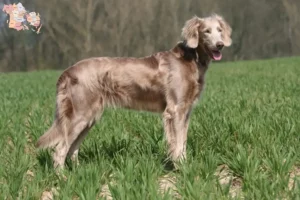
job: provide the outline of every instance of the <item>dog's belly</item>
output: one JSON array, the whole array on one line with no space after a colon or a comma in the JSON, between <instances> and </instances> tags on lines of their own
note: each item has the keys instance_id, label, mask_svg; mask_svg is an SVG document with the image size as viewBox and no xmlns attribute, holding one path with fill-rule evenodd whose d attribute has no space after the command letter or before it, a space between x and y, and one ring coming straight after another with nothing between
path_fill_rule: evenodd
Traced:
<instances>
[{"instance_id":1,"label":"dog's belly","mask_svg":"<svg viewBox=\"0 0 300 200\"><path fill-rule=\"evenodd\" d=\"M129 108L127 109L141 110L153 112L158 112L160 113L164 111L166 106L165 94L164 96L163 92L157 91L156 91L147 90L143 91L139 91L131 96L131 103L123 107Z\"/></svg>"}]
</instances>

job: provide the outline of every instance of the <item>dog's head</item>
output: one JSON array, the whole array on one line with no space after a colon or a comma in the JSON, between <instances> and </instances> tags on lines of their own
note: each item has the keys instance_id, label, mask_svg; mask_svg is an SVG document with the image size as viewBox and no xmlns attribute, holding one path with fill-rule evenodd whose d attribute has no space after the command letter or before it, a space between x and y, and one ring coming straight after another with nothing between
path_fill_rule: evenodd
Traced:
<instances>
[{"instance_id":1,"label":"dog's head","mask_svg":"<svg viewBox=\"0 0 300 200\"><path fill-rule=\"evenodd\" d=\"M228 47L232 44L231 35L232 30L228 23L220 16L215 14L211 16L204 18L200 18L196 16L186 22L182 30L182 36L185 41L187 46L191 48L198 48L200 45L210 57L214 60L221 60L222 56L221 52L224 46Z\"/></svg>"}]
</instances>

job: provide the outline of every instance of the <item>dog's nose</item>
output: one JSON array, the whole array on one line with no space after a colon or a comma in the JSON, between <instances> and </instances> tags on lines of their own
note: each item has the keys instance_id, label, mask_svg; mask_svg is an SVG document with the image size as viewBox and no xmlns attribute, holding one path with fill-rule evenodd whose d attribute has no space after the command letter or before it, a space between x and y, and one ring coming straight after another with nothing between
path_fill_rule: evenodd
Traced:
<instances>
[{"instance_id":1,"label":"dog's nose","mask_svg":"<svg viewBox=\"0 0 300 200\"><path fill-rule=\"evenodd\" d=\"M224 43L222 42L218 42L217 41L216 46L218 49L218 50L222 50L223 46L224 48Z\"/></svg>"}]
</instances>

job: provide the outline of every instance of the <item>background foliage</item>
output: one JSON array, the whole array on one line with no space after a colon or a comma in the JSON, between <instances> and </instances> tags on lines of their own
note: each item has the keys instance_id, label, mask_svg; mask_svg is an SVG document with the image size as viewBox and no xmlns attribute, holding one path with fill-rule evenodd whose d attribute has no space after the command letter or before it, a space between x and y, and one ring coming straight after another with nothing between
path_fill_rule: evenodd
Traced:
<instances>
[{"instance_id":1,"label":"background foliage","mask_svg":"<svg viewBox=\"0 0 300 200\"><path fill-rule=\"evenodd\" d=\"M23 71L48 68L57 69L63 69L84 58L94 56L143 56L158 51L167 50L173 47L180 38L181 29L185 21L195 15L206 16L214 12L221 14L233 27L233 46L226 51L225 60L257 59L284 56L300 55L300 1L292 0L252 0L248 1L238 0L145 0L112 0L108 1L98 0L53 0L49 1L33 0L1 0L0 5L21 1L28 11L40 12L42 19L43 27L40 35L34 33L22 31L19 32L9 29L5 23L6 19L4 13L0 11L0 71Z\"/></svg>"}]
</instances>

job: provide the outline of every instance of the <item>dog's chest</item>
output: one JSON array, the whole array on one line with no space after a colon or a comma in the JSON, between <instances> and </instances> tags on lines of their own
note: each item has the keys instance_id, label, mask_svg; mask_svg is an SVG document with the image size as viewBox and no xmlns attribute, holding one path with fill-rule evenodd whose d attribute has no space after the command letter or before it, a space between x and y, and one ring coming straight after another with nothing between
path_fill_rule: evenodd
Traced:
<instances>
[{"instance_id":1,"label":"dog's chest","mask_svg":"<svg viewBox=\"0 0 300 200\"><path fill-rule=\"evenodd\" d=\"M193 104L196 104L200 98L201 94L204 89L205 83L205 74L207 67L205 66L199 66L198 64L197 69L197 75L194 80L195 83L196 81L196 87L194 87L194 91L195 95L193 100Z\"/></svg>"}]
</instances>

